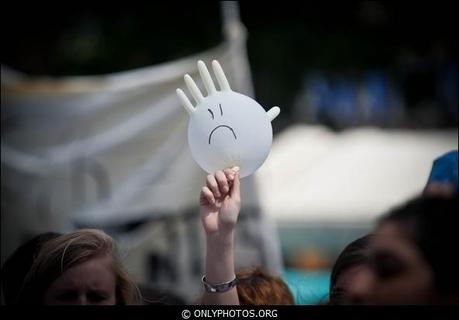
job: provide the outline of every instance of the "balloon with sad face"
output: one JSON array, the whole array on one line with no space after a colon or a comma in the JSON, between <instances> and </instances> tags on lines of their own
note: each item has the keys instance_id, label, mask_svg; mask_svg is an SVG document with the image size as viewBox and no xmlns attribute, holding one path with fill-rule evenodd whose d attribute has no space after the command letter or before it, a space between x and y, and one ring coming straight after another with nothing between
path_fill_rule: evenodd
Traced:
<instances>
[{"instance_id":1,"label":"balloon with sad face","mask_svg":"<svg viewBox=\"0 0 459 320\"><path fill-rule=\"evenodd\" d=\"M207 91L207 97L203 95L189 74L184 76L185 82L197 106L193 105L181 89L177 89L177 93L184 107L189 114L190 118L188 129L188 141L193 158L206 172L211 173L236 166L240 168L240 178L251 175L261 166L268 156L272 142L272 129L271 122L280 112L279 107L273 107L267 112L254 100L242 94L232 91L225 75L219 63L214 60L212 65L220 90L216 89L206 65L202 61L198 61L198 68L205 87Z\"/></svg>"}]
</instances>

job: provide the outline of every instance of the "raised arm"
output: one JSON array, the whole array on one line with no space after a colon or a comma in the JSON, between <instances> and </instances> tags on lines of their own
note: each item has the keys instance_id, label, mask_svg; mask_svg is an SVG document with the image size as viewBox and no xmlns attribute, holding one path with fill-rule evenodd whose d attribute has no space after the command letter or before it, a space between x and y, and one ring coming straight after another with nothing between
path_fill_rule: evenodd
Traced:
<instances>
[{"instance_id":1,"label":"raised arm","mask_svg":"<svg viewBox=\"0 0 459 320\"><path fill-rule=\"evenodd\" d=\"M206 185L202 188L200 196L200 203L202 224L206 235L206 273L203 279L205 290L202 300L203 304L214 305L238 305L239 303L235 280L234 253L234 237L235 227L241 207L240 186L238 168L221 171L217 171L214 175L207 176Z\"/></svg>"}]
</instances>

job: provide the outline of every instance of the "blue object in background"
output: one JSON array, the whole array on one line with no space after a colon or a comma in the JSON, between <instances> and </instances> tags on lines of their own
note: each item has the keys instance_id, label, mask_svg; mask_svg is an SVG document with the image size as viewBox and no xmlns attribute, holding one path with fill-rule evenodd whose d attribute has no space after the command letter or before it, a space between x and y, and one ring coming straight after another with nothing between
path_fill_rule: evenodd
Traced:
<instances>
[{"instance_id":1,"label":"blue object in background","mask_svg":"<svg viewBox=\"0 0 459 320\"><path fill-rule=\"evenodd\" d=\"M458 88L459 84L458 75L458 63L449 63L440 69L439 75L437 81L437 96L443 107L448 110L449 113L457 118L458 112L457 105L458 107L458 95L459 97Z\"/></svg>"},{"instance_id":2,"label":"blue object in background","mask_svg":"<svg viewBox=\"0 0 459 320\"><path fill-rule=\"evenodd\" d=\"M358 118L357 99L357 86L354 80L340 75L334 82L326 78L323 74L316 72L308 76L305 82L304 90L306 93L306 98L305 103L307 106L310 120L319 122L327 120L338 126L343 127L355 124Z\"/></svg>"},{"instance_id":3,"label":"blue object in background","mask_svg":"<svg viewBox=\"0 0 459 320\"><path fill-rule=\"evenodd\" d=\"M309 110L309 116L311 120L315 121L319 121L320 115L325 112L324 107L326 104L325 100L329 92L329 86L328 81L325 76L320 73L315 73L308 76L306 82L304 90L307 94L306 104Z\"/></svg>"},{"instance_id":4,"label":"blue object in background","mask_svg":"<svg viewBox=\"0 0 459 320\"><path fill-rule=\"evenodd\" d=\"M452 184L457 192L459 187L458 180L458 150L453 150L441 156L434 160L431 172L427 184L434 183L447 183Z\"/></svg>"},{"instance_id":5,"label":"blue object in background","mask_svg":"<svg viewBox=\"0 0 459 320\"><path fill-rule=\"evenodd\" d=\"M389 118L389 84L387 76L383 72L373 71L366 73L362 86L366 98L364 102L362 107L364 114L366 120L377 120Z\"/></svg>"},{"instance_id":6,"label":"blue object in background","mask_svg":"<svg viewBox=\"0 0 459 320\"><path fill-rule=\"evenodd\" d=\"M358 119L357 98L357 87L354 80L344 77L340 77L333 83L331 92L329 92L327 109L329 118L334 119L334 123L342 127L356 124Z\"/></svg>"},{"instance_id":7,"label":"blue object in background","mask_svg":"<svg viewBox=\"0 0 459 320\"><path fill-rule=\"evenodd\" d=\"M329 270L307 271L299 269L292 269L286 268L282 276L283 280L286 282L295 299L295 304L302 305L310 305L325 304L328 300L330 280L331 271Z\"/></svg>"}]
</instances>

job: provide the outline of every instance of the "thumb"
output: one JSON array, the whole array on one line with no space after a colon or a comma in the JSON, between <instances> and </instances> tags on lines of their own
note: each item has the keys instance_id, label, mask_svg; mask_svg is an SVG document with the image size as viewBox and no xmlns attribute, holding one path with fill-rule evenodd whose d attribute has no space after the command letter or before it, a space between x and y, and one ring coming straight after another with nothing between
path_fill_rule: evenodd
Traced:
<instances>
[{"instance_id":1,"label":"thumb","mask_svg":"<svg viewBox=\"0 0 459 320\"><path fill-rule=\"evenodd\" d=\"M235 175L232 186L230 195L232 199L233 198L236 197L240 198L240 186L239 173L238 171Z\"/></svg>"}]
</instances>

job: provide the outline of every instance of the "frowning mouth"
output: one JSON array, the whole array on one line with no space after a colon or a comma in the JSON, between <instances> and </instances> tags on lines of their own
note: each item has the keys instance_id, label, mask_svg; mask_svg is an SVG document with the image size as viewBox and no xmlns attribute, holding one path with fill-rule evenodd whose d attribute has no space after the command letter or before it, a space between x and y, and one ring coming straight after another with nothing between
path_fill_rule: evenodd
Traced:
<instances>
[{"instance_id":1,"label":"frowning mouth","mask_svg":"<svg viewBox=\"0 0 459 320\"><path fill-rule=\"evenodd\" d=\"M229 129L232 133L235 139L237 140L236 134L235 134L234 130L230 126L224 125L220 125L216 127L211 131L211 132L209 136L208 143L211 144L211 141L212 135L217 129L221 128L225 128Z\"/></svg>"}]
</instances>

